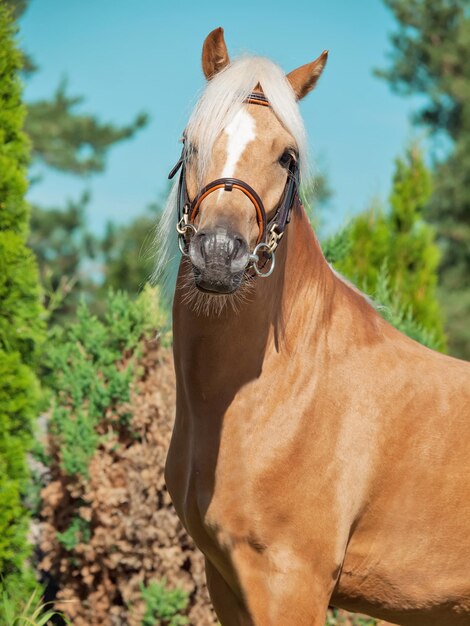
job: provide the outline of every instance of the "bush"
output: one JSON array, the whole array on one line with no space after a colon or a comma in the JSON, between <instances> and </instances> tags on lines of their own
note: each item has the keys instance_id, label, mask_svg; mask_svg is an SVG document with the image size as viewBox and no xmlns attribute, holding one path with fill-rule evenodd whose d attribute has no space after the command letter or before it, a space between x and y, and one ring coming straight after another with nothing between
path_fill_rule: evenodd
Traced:
<instances>
[{"instance_id":1,"label":"bush","mask_svg":"<svg viewBox=\"0 0 470 626\"><path fill-rule=\"evenodd\" d=\"M77 321L62 329L55 329L48 356L46 378L53 394L49 425L48 450L49 481L42 491L40 550L45 554L40 568L54 578L59 589L55 605L77 626L110 626L117 623L141 626L144 619L153 624L175 624L191 623L208 626L216 623L205 589L203 558L185 532L173 508L165 486L163 470L174 417L175 380L165 332L157 338L155 329L165 327L167 313L161 305L158 291L147 288L137 301L121 293L111 293L103 320L95 316L82 304ZM168 581L168 587L154 583L164 578Z\"/></svg>"},{"instance_id":2,"label":"bush","mask_svg":"<svg viewBox=\"0 0 470 626\"><path fill-rule=\"evenodd\" d=\"M146 607L144 617L142 622L142 626L155 626L155 624L164 624L168 626L183 626L189 623L188 618L180 613L186 610L189 598L187 593L180 589L168 589L166 586L166 578L159 583L153 580L147 587L141 584L141 593Z\"/></svg>"},{"instance_id":3,"label":"bush","mask_svg":"<svg viewBox=\"0 0 470 626\"><path fill-rule=\"evenodd\" d=\"M158 298L156 292L147 287L137 302L132 302L124 292L109 292L107 311L103 320L92 314L86 304L82 302L77 313L77 321L64 329L57 327L51 332L51 346L46 357L47 373L44 378L55 394L50 424L50 431L54 439L55 449L64 474L75 479L88 478L88 464L98 446L100 439L97 427L103 428L103 420L107 411L117 416L118 426L125 428L131 415L127 412L118 411L118 406L129 401L130 384L135 375L135 358L138 354L139 341L145 334L149 334L156 328L165 326L165 312L161 308L152 309ZM127 364L123 366L122 359L127 356Z\"/></svg>"},{"instance_id":4,"label":"bush","mask_svg":"<svg viewBox=\"0 0 470 626\"><path fill-rule=\"evenodd\" d=\"M407 334L428 346L441 350L446 346L442 320L436 294L439 253L433 229L422 219L422 212L431 192L430 175L418 150L414 148L407 151L404 159L397 159L390 199L390 210L386 212L374 207L356 216L348 225L326 241L323 246L326 257L335 268L381 305L377 308L390 322Z\"/></svg>"},{"instance_id":5,"label":"bush","mask_svg":"<svg viewBox=\"0 0 470 626\"><path fill-rule=\"evenodd\" d=\"M29 517L22 501L27 488L29 474L25 455L32 444L33 427L39 410L39 386L35 374L40 346L43 339L44 328L37 269L34 256L26 246L29 218L29 208L24 199L27 186L26 168L29 154L29 146L22 129L25 111L21 101L21 93L18 75L21 65L21 57L14 43L14 28L5 3L0 3L0 270L0 570L3 576L3 585L14 591L13 600L19 606L21 599L30 594L34 585L34 578L26 563L30 550L26 537Z\"/></svg>"}]
</instances>

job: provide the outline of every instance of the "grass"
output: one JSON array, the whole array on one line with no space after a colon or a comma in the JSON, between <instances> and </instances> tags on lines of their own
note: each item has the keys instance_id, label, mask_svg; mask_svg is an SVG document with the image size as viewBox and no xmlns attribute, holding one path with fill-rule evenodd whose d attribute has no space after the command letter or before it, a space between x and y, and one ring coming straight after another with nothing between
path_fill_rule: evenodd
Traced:
<instances>
[{"instance_id":1,"label":"grass","mask_svg":"<svg viewBox=\"0 0 470 626\"><path fill-rule=\"evenodd\" d=\"M3 590L1 598L1 611L6 621L5 626L46 626L54 616L61 616L63 619L63 615L47 607L52 603L45 603L42 599L42 591L38 586L32 593L22 608L18 609L17 603L11 597L6 590ZM71 624L66 619L66 624Z\"/></svg>"}]
</instances>

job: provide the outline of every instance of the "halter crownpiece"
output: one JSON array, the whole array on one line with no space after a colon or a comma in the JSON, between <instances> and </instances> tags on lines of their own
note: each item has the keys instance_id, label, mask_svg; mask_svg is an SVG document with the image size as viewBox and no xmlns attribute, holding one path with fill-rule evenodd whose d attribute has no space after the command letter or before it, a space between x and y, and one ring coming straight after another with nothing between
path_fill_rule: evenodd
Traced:
<instances>
[{"instance_id":1,"label":"halter crownpiece","mask_svg":"<svg viewBox=\"0 0 470 626\"><path fill-rule=\"evenodd\" d=\"M255 190L247 183L242 180L234 178L222 178L214 180L201 189L192 201L187 196L185 164L187 152L183 137L183 148L180 158L170 172L167 178L172 179L181 168L178 184L177 200L178 222L176 227L179 246L183 255L188 256L187 247L187 238L189 234L193 235L197 233L197 229L194 223L199 211L200 205L205 198L216 190L223 190L229 192L235 189L240 191L249 198L255 208L259 232L255 248L250 256L250 263L255 271L259 276L266 277L270 275L274 269L275 260L274 253L290 220L292 210L295 200L298 196L299 182L299 169L297 161L293 156L289 164L287 181L279 203L272 219L268 222L266 213L262 200ZM264 94L257 92L251 92L244 101L245 104L252 104L270 107L269 101ZM262 253L266 260L270 260L271 264L267 272L262 272L264 265L260 268L258 264L260 263L259 253Z\"/></svg>"}]
</instances>

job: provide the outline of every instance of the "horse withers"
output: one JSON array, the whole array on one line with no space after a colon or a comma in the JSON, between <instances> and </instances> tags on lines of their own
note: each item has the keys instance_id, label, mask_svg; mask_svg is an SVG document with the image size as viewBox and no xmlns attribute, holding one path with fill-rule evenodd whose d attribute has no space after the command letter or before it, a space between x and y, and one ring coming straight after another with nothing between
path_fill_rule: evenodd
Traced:
<instances>
[{"instance_id":1,"label":"horse withers","mask_svg":"<svg viewBox=\"0 0 470 626\"><path fill-rule=\"evenodd\" d=\"M323 626L329 604L410 626L453 626L470 624L470 365L418 345L382 320L364 296L334 273L324 258L298 196L298 179L306 163L306 139L297 101L313 89L327 61L327 53L287 75L265 58L245 57L230 63L221 28L213 30L203 44L202 65L208 82L185 130L183 155L171 175L181 169L162 222L177 228L182 255L173 302L174 352L177 386L176 420L166 467L167 485L180 519L205 556L208 588L222 626Z\"/></svg>"}]
</instances>

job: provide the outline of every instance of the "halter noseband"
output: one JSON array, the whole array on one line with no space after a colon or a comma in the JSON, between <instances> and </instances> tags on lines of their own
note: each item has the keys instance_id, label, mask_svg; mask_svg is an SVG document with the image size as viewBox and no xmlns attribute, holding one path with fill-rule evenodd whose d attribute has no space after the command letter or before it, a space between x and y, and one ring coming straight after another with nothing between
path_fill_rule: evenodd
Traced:
<instances>
[{"instance_id":1,"label":"halter noseband","mask_svg":"<svg viewBox=\"0 0 470 626\"><path fill-rule=\"evenodd\" d=\"M274 269L275 261L274 253L290 220L292 209L299 190L299 167L296 159L292 158L289 164L287 181L278 206L272 219L268 222L266 212L262 201L258 194L248 183L236 178L220 178L209 183L190 201L187 192L185 170L186 148L184 144L180 158L167 177L171 180L181 168L178 185L177 200L178 222L176 227L178 234L178 241L180 249L183 255L188 256L186 246L188 234L197 234L197 229L194 223L199 211L200 205L205 198L216 190L222 190L230 192L234 189L241 191L252 203L255 208L259 232L255 248L249 258L254 270L259 276L266 277L270 275ZM245 103L271 107L268 99L261 93L253 92L245 99ZM269 259L271 264L267 272L262 272L263 267ZM259 253L263 254L265 263L259 268L260 259Z\"/></svg>"}]
</instances>

